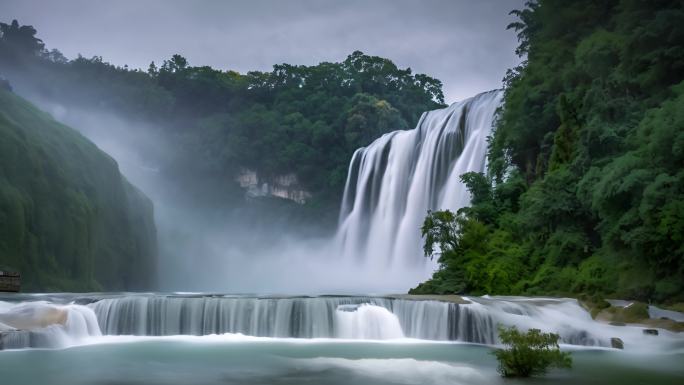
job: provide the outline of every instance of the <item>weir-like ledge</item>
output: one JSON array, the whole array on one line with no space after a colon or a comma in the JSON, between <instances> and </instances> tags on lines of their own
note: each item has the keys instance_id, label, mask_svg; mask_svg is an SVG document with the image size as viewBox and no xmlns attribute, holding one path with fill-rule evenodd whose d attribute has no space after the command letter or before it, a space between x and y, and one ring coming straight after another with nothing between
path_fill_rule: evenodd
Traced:
<instances>
[{"instance_id":1,"label":"weir-like ledge","mask_svg":"<svg viewBox=\"0 0 684 385\"><path fill-rule=\"evenodd\" d=\"M436 301L452 303L459 304L471 304L472 302L467 300L462 297L458 295L441 295L433 294L435 295L427 294L395 294L391 295L385 296L386 298L395 299L411 300L422 301Z\"/></svg>"}]
</instances>

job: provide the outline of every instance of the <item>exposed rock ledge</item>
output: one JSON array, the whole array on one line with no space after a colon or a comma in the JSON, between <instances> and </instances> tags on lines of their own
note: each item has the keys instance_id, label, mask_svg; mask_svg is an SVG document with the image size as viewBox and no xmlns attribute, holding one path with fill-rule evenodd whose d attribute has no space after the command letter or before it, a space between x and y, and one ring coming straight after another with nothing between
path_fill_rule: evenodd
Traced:
<instances>
[{"instance_id":1,"label":"exposed rock ledge","mask_svg":"<svg viewBox=\"0 0 684 385\"><path fill-rule=\"evenodd\" d=\"M296 174L292 173L277 176L270 178L261 178L256 171L248 169L242 169L235 180L239 183L240 187L246 189L246 196L250 198L271 196L291 200L299 204L303 204L313 196L300 185Z\"/></svg>"},{"instance_id":2,"label":"exposed rock ledge","mask_svg":"<svg viewBox=\"0 0 684 385\"><path fill-rule=\"evenodd\" d=\"M388 298L399 299L414 300L437 301L453 303L460 304L470 304L471 302L458 295L436 295L426 294L398 294L386 296Z\"/></svg>"},{"instance_id":3,"label":"exposed rock ledge","mask_svg":"<svg viewBox=\"0 0 684 385\"><path fill-rule=\"evenodd\" d=\"M655 314L662 314L657 310L663 310L638 301L606 300L595 301L586 300L578 300L581 306L587 310L596 321L607 323L615 326L634 325L642 326L645 328L658 328L668 330L674 332L684 332L684 322L679 321L680 317L675 317L677 320L665 317L654 317ZM672 313L673 314L680 312L670 311L666 314Z\"/></svg>"},{"instance_id":4,"label":"exposed rock ledge","mask_svg":"<svg viewBox=\"0 0 684 385\"><path fill-rule=\"evenodd\" d=\"M0 311L0 331L25 330L30 330L44 328L54 324L65 325L67 320L68 314L65 309L58 307L40 303L33 303L14 306L6 311Z\"/></svg>"}]
</instances>

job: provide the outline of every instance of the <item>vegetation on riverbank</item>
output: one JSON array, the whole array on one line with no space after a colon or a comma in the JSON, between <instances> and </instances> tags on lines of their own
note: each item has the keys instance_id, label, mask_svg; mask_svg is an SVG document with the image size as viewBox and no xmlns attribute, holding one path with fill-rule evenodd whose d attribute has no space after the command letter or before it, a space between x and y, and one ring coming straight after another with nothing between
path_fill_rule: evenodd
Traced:
<instances>
[{"instance_id":1,"label":"vegetation on riverbank","mask_svg":"<svg viewBox=\"0 0 684 385\"><path fill-rule=\"evenodd\" d=\"M74 130L55 121L48 115L9 91L0 89L0 268L22 272L22 291L77 291L150 289L155 287L156 265L156 233L152 212L152 203L139 191L122 177L115 161Z\"/></svg>"},{"instance_id":2,"label":"vegetation on riverbank","mask_svg":"<svg viewBox=\"0 0 684 385\"><path fill-rule=\"evenodd\" d=\"M472 205L457 212L429 212L423 228L426 256L438 255L441 268L431 279L411 291L416 294L433 293L599 295L659 302L675 302L684 299L684 156L684 27L684 12L679 1L642 2L630 0L557 2L540 0L515 13L521 20L511 25L520 35L519 53L526 59L520 66L509 71L505 79L505 104L490 142L487 174L467 173L462 178L472 195Z\"/></svg>"},{"instance_id":3,"label":"vegetation on riverbank","mask_svg":"<svg viewBox=\"0 0 684 385\"><path fill-rule=\"evenodd\" d=\"M607 301L597 301L585 298L578 301L591 315L593 319L616 326L623 326L629 324L641 325L647 327L664 329L675 332L684 332L684 322L680 322L669 318L651 318L648 306L646 303L636 301L626 306L611 306Z\"/></svg>"},{"instance_id":4,"label":"vegetation on riverbank","mask_svg":"<svg viewBox=\"0 0 684 385\"><path fill-rule=\"evenodd\" d=\"M498 330L499 340L506 347L493 352L499 362L498 372L504 377L526 377L544 375L550 367L567 368L572 368L572 358L569 352L561 352L558 343L560 335L551 333L544 333L537 329L531 329L526 332L519 332L516 327L507 328L500 326Z\"/></svg>"}]
</instances>

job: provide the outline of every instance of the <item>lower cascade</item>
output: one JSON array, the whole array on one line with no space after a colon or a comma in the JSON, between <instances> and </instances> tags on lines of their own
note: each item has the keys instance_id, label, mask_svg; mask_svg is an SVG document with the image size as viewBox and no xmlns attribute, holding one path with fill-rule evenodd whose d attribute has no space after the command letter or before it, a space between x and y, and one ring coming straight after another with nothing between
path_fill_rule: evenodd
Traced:
<instances>
[{"instance_id":1,"label":"lower cascade","mask_svg":"<svg viewBox=\"0 0 684 385\"><path fill-rule=\"evenodd\" d=\"M381 297L303 297L289 298L203 297L148 296L137 295L124 297L104 299L90 305L96 315L103 333L111 335L201 335L233 333L262 337L301 338L347 338L380 339L409 337L436 340L459 339L448 328L450 313L458 312L458 305L444 302L407 300ZM475 338L477 342L494 342L484 338L485 331L473 336L463 335L465 341ZM480 313L465 311L464 321L477 325L477 319L467 320L469 316L480 318ZM471 327L479 330L478 326Z\"/></svg>"},{"instance_id":2,"label":"lower cascade","mask_svg":"<svg viewBox=\"0 0 684 385\"><path fill-rule=\"evenodd\" d=\"M55 303L36 300L17 303L0 302L0 349L35 347L57 348L78 345L99 338L122 335L153 336L242 334L248 336L278 338L329 338L371 340L392 340L411 339L466 342L493 345L498 343L497 325L516 326L523 330L533 328L558 333L564 344L601 347L611 347L611 338L621 338L626 348L656 348L667 342L680 343L676 334L661 329L661 335L673 338L654 338L644 335L642 326L614 326L597 322L573 299L509 297L464 297L461 303L440 301L416 297L371 297L349 296L292 297L282 298L206 295L123 294L81 297L68 296L51 298Z\"/></svg>"},{"instance_id":3,"label":"lower cascade","mask_svg":"<svg viewBox=\"0 0 684 385\"><path fill-rule=\"evenodd\" d=\"M7 349L28 347L51 348L58 348L79 344L89 337L100 336L101 332L94 312L88 307L74 304L62 305L53 304L43 301L14 304L0 301L0 349Z\"/></svg>"},{"instance_id":4,"label":"lower cascade","mask_svg":"<svg viewBox=\"0 0 684 385\"><path fill-rule=\"evenodd\" d=\"M337 326L336 334L338 338L359 339L387 339L404 338L404 333L397 317L384 307L366 304L359 305L342 305L337 307L336 314L336 322Z\"/></svg>"}]
</instances>

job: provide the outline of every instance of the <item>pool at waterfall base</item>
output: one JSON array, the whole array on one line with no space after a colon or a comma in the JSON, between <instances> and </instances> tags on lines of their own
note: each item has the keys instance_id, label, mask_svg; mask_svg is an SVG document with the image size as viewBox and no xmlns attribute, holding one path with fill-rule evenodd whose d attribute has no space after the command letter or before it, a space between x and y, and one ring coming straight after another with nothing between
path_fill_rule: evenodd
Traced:
<instances>
[{"instance_id":1,"label":"pool at waterfall base","mask_svg":"<svg viewBox=\"0 0 684 385\"><path fill-rule=\"evenodd\" d=\"M680 384L684 382L684 335L663 330L657 336L645 335L641 326L613 326L596 322L573 299L490 297L467 297L467 304L377 296L268 297L195 294L97 294L16 295L0 298L0 325L4 350L0 352L0 369L3 384L295 384L517 384ZM491 353L497 345L495 329L498 324L557 331L561 336L564 350L573 351L574 367L570 370L553 370L545 377L523 380L503 380L496 372L497 362ZM6 322L32 324L32 330L10 331ZM610 340L615 336L624 341L625 350L610 349Z\"/></svg>"}]
</instances>

